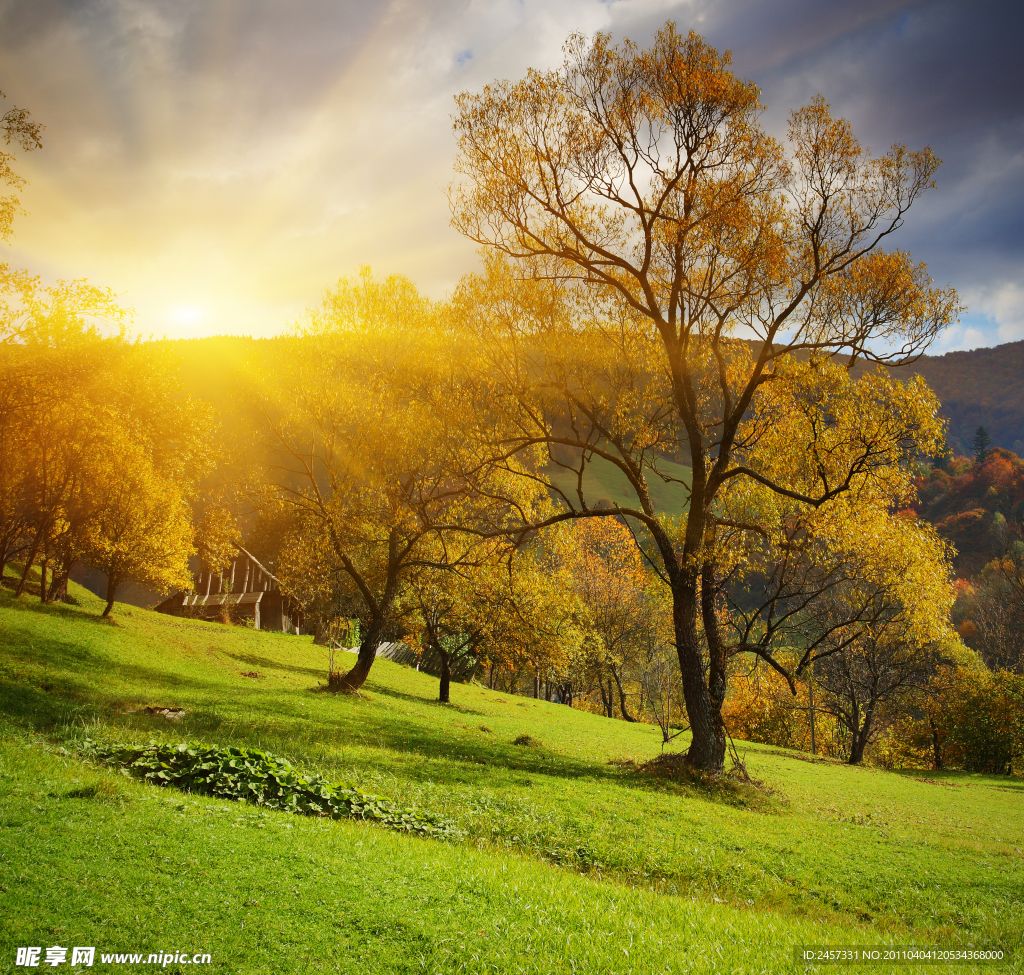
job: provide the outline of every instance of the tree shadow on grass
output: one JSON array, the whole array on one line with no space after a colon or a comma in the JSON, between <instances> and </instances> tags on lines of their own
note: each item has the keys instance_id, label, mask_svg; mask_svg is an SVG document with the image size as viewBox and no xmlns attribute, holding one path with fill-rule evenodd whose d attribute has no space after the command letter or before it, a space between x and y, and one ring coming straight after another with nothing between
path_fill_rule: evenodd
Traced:
<instances>
[{"instance_id":1,"label":"tree shadow on grass","mask_svg":"<svg viewBox=\"0 0 1024 975\"><path fill-rule=\"evenodd\" d=\"M305 667L289 664L260 655L243 653L234 653L223 650L219 652L224 656L241 664L254 667L262 667L266 670L274 670L298 674L309 677L326 677L326 672L324 668L316 667Z\"/></svg>"},{"instance_id":2,"label":"tree shadow on grass","mask_svg":"<svg viewBox=\"0 0 1024 975\"><path fill-rule=\"evenodd\" d=\"M959 770L935 770L904 769L895 771L897 775L914 781L955 788L987 788L1013 792L1024 792L1024 779L1018 776L1002 775L995 773L978 773Z\"/></svg>"},{"instance_id":3,"label":"tree shadow on grass","mask_svg":"<svg viewBox=\"0 0 1024 975\"><path fill-rule=\"evenodd\" d=\"M350 725L326 721L297 707L284 709L279 697L271 708L246 720L199 703L166 692L182 683L149 667L130 666L132 676L153 690L146 697L161 704L182 702L189 711L180 723L140 712L125 713L123 703L101 697L87 680L70 678L65 672L46 690L29 680L0 679L0 709L18 725L50 734L61 726L100 719L126 734L143 733L168 741L197 736L213 740L219 732L234 743L284 752L301 765L303 748L310 750L310 759L319 742L330 741L342 751L346 768L365 766L367 770L380 771L380 757L362 759L344 748L360 738L378 748L398 754L403 776L412 781L437 781L438 773L434 761L446 762L445 779L477 789L493 785L495 771L527 778L517 785L528 785L532 776L600 781L646 791L665 791L664 786L600 761L571 758L537 745L525 746L462 733L455 737L445 737L445 731L399 715L374 713L370 708L359 716L357 737ZM415 704L439 709L452 707L399 692L395 695ZM192 681L190 691L202 682ZM358 699L338 698L357 704Z\"/></svg>"},{"instance_id":4,"label":"tree shadow on grass","mask_svg":"<svg viewBox=\"0 0 1024 975\"><path fill-rule=\"evenodd\" d=\"M72 641L50 633L42 647L35 633L30 641L1 644L4 689L0 694L0 710L19 723L47 729L68 722L68 713L76 716L82 711L131 729L146 730L176 727L159 716L148 719L139 713L145 706L184 707L191 716L207 715L200 723L206 731L212 727L210 715L223 706L226 693L231 693L231 704L243 708L248 706L267 719L294 719L306 716L301 700L306 691L295 688L278 689L271 700L257 686L239 678L237 686L226 686L226 675L211 679L121 659L113 660L103 647ZM220 718L238 722L236 716L224 715ZM111 674L116 672L117 684L111 684Z\"/></svg>"},{"instance_id":5,"label":"tree shadow on grass","mask_svg":"<svg viewBox=\"0 0 1024 975\"><path fill-rule=\"evenodd\" d=\"M486 787L497 769L520 775L608 781L627 787L662 791L664 786L599 760L576 758L538 745L524 746L431 720L431 715L456 713L477 718L486 712L461 704L443 704L431 698L437 685L430 681L430 697L399 690L375 680L367 683L374 695L415 705L420 715L409 716L355 697L338 695L328 707L309 708L308 689L278 688L267 694L257 684L230 686L222 673L212 679L123 658L124 647L107 646L104 641L76 640L50 631L40 647L40 633L25 633L2 646L6 664L0 692L0 708L19 724L50 729L79 717L98 718L127 729L155 732L166 738L219 733L264 748L276 741L281 749L295 755L295 745L310 749L329 745L344 753L347 745L362 743L399 754L404 776L425 781L438 776L432 761L447 762L445 775L468 784ZM318 674L316 669L287 663L256 653L232 652L218 646L217 652L243 666L288 671L306 676ZM150 705L185 707L188 712L180 725L126 710ZM75 607L24 606L30 612L69 617L73 621L97 619ZM380 757L365 760L367 767L379 767ZM364 759L349 752L347 759L361 765Z\"/></svg>"},{"instance_id":6,"label":"tree shadow on grass","mask_svg":"<svg viewBox=\"0 0 1024 975\"><path fill-rule=\"evenodd\" d=\"M446 712L455 712L475 716L486 716L485 712L459 704L453 702L445 703L432 699L405 692L374 682L367 681L366 687L367 691L384 696L412 703L418 706L425 706Z\"/></svg>"},{"instance_id":7,"label":"tree shadow on grass","mask_svg":"<svg viewBox=\"0 0 1024 975\"><path fill-rule=\"evenodd\" d=\"M659 784L637 779L619 767L596 760L580 759L553 751L540 744L531 746L514 744L512 740L503 741L492 734L478 737L469 730L452 735L451 727L432 727L425 723L429 718L415 719L389 711L384 715L370 706L359 715L357 735L347 733L345 741L350 744L360 739L369 744L407 757L402 763L404 776L424 782L437 779L437 768L430 768L429 761L440 760L450 763L444 776L454 776L466 784L485 784L497 767L509 772L569 779L587 779L611 781L652 791L659 789ZM439 710L453 707L400 692L388 693L421 707L426 705ZM360 702L354 698L340 698L358 708ZM347 754L346 761L360 763L359 757ZM379 768L379 759L370 759L365 763ZM469 709L458 709L473 715L483 714Z\"/></svg>"},{"instance_id":8,"label":"tree shadow on grass","mask_svg":"<svg viewBox=\"0 0 1024 975\"><path fill-rule=\"evenodd\" d=\"M25 728L47 732L59 725L68 724L78 720L87 721L97 716L98 710L90 695L88 686L80 682L62 681L59 690L50 682L36 683L4 677L0 679L0 711L15 724Z\"/></svg>"}]
</instances>

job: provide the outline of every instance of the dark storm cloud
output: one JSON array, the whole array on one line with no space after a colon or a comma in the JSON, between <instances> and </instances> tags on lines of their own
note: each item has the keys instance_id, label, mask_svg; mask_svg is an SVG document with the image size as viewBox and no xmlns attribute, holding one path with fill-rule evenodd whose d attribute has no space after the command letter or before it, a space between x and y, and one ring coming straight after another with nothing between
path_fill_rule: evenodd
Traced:
<instances>
[{"instance_id":1,"label":"dark storm cloud","mask_svg":"<svg viewBox=\"0 0 1024 975\"><path fill-rule=\"evenodd\" d=\"M983 345L1024 336L1024 309L997 307L998 297L1019 283L1024 265L1024 63L1019 54L1024 32L1024 6L1014 2L890 4L840 32L808 22L800 49L774 61L764 55L773 45L762 36L746 46L738 19L712 32L712 39L724 44L728 35L737 33L736 68L759 81L773 121L782 124L784 110L821 91L839 113L850 118L863 142L879 153L896 141L915 147L930 145L944 163L937 176L938 189L926 195L912 213L896 242L927 262L937 282L954 282L971 308L966 321L981 325L999 311L1003 330L984 334ZM802 22L806 4L778 5L778 26L787 30ZM772 18L761 17L757 33L771 31ZM817 4L822 9L841 5Z\"/></svg>"},{"instance_id":2,"label":"dark storm cloud","mask_svg":"<svg viewBox=\"0 0 1024 975\"><path fill-rule=\"evenodd\" d=\"M736 72L759 83L766 106L765 125L778 134L784 133L789 111L821 92L839 115L849 118L862 142L879 154L898 141L914 148L930 145L944 163L937 176L938 187L917 204L894 243L927 262L936 281L955 283L971 307L967 326L984 330L980 345L1024 337L1024 310L1007 297L1021 282L1024 265L1024 60L1019 53L1024 32L1024 4L1004 2L901 2L894 0L825 3L809 0L727 1L679 8L672 12L681 29L694 27L721 49L731 49ZM646 41L665 17L661 9L623 25L625 34ZM950 341L964 338L963 331L952 331Z\"/></svg>"}]
</instances>

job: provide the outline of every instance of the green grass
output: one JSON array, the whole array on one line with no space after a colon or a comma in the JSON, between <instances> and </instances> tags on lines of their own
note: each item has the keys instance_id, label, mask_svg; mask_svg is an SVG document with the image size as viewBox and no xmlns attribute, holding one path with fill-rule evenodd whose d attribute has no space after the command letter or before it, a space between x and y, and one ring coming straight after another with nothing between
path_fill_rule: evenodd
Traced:
<instances>
[{"instance_id":1,"label":"green grass","mask_svg":"<svg viewBox=\"0 0 1024 975\"><path fill-rule=\"evenodd\" d=\"M584 474L584 489L587 502L592 505L598 500L607 499L613 503L625 507L639 507L638 497L625 474L609 461L595 455L589 463ZM652 472L646 471L648 489L656 509L670 515L680 515L688 509L688 497L685 489L681 484L663 481ZM574 473L552 465L547 471L552 482L572 500L576 499L577 482ZM691 472L689 467L661 457L658 462L660 468L673 477L689 483Z\"/></svg>"},{"instance_id":2,"label":"green grass","mask_svg":"<svg viewBox=\"0 0 1024 975\"><path fill-rule=\"evenodd\" d=\"M635 765L660 753L660 731L468 685L453 685L451 707L436 704L437 680L381 659L360 698L330 696L319 689L327 659L309 640L173 618L118 605L115 625L98 621L100 601L77 589L82 606L45 607L0 593L0 969L13 960L15 945L86 944L117 951L210 950L220 971L521 972L789 971L794 944L975 944L1024 950L1024 781L960 774L916 776L816 762L763 746L737 743L752 773L775 788L774 795L669 782L640 773ZM156 789L80 760L75 745L86 735L106 741L190 741L264 748L311 770L449 817L465 836L455 844L393 835L371 825L320 821ZM186 708L178 723L138 710L148 705ZM526 733L533 745L513 744Z\"/></svg>"}]
</instances>

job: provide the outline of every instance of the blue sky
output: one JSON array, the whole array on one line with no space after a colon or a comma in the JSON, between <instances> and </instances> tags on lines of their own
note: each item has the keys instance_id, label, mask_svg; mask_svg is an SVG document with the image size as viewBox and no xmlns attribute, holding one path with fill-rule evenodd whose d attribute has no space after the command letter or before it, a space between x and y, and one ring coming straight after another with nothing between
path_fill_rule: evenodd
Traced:
<instances>
[{"instance_id":1,"label":"blue sky","mask_svg":"<svg viewBox=\"0 0 1024 975\"><path fill-rule=\"evenodd\" d=\"M862 141L880 153L895 142L932 147L944 161L936 189L918 204L896 243L927 263L937 282L955 284L970 312L935 345L938 352L1024 339L1024 7L1010 2L754 0L424 0L382 3L341 0L62 0L0 0L0 89L46 124L43 150L24 156L16 168L30 179L14 240L0 259L52 277L83 277L113 287L137 312L136 329L143 334L272 334L286 328L332 281L366 263L380 273L403 272L437 298L478 263L474 248L450 229L446 194L454 151L450 114L456 92L560 63L560 46L569 32L602 30L643 43L669 18L733 52L735 70L762 86L766 127L782 134L788 112L820 91L853 124Z\"/></svg>"}]
</instances>

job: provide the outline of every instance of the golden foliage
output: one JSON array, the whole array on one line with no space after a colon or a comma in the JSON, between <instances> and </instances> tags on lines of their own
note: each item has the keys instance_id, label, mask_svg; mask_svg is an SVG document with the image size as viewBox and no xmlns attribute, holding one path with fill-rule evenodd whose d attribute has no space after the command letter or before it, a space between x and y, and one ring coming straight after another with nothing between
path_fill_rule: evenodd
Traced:
<instances>
[{"instance_id":1,"label":"golden foliage","mask_svg":"<svg viewBox=\"0 0 1024 975\"><path fill-rule=\"evenodd\" d=\"M190 585L186 562L192 551L191 513L186 503L215 462L209 413L181 395L179 383L166 352L152 344L130 343L126 336L127 313L117 305L112 293L76 280L45 288L37 278L1 267L0 280L0 560L24 562L22 594L29 567L39 559L43 570L42 599L61 598L72 566L78 558L86 558L107 574L110 601L121 583L129 579L160 590ZM47 587L47 566L53 570L52 584Z\"/></svg>"}]
</instances>

